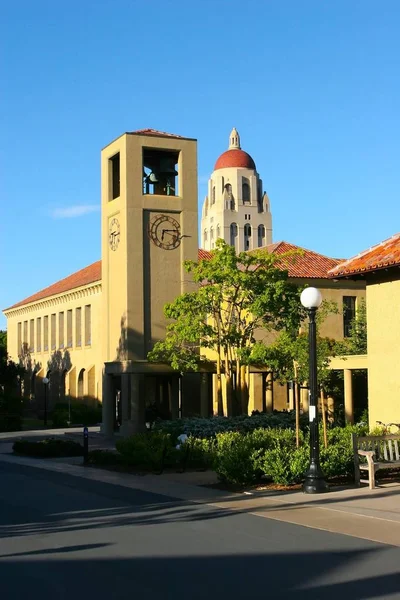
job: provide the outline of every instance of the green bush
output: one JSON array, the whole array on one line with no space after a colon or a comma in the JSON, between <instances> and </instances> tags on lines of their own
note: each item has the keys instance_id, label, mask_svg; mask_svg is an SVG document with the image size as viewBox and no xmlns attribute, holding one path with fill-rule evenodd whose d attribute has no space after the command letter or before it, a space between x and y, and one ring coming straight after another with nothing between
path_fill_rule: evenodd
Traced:
<instances>
[{"instance_id":1,"label":"green bush","mask_svg":"<svg viewBox=\"0 0 400 600\"><path fill-rule=\"evenodd\" d=\"M280 412L276 412L270 413L256 413L250 416L246 415L235 417L220 417L216 416L209 418L195 418L170 421L157 421L153 429L170 433L173 437L183 433L198 438L207 438L212 437L219 433L233 431L245 433L264 428L273 429L295 429L295 415L294 411L289 412L285 411ZM307 425L307 416L301 416L301 425L302 429L306 429Z\"/></svg>"},{"instance_id":2,"label":"green bush","mask_svg":"<svg viewBox=\"0 0 400 600\"><path fill-rule=\"evenodd\" d=\"M90 451L88 457L88 463L91 464L103 466L113 466L121 464L127 464L123 457L119 454L113 451L107 450L101 450L99 449Z\"/></svg>"},{"instance_id":3,"label":"green bush","mask_svg":"<svg viewBox=\"0 0 400 600\"><path fill-rule=\"evenodd\" d=\"M215 440L204 438L196 438L190 435L183 444L179 444L180 447L176 455L176 460L182 469L190 468L199 469L207 469L213 467L215 459Z\"/></svg>"},{"instance_id":4,"label":"green bush","mask_svg":"<svg viewBox=\"0 0 400 600\"><path fill-rule=\"evenodd\" d=\"M285 447L279 446L265 451L258 461L258 463L262 469L263 474L271 478L274 483L284 485L289 485L297 483L303 479L309 462L309 450L304 446L297 448Z\"/></svg>"},{"instance_id":5,"label":"green bush","mask_svg":"<svg viewBox=\"0 0 400 600\"><path fill-rule=\"evenodd\" d=\"M20 454L34 457L43 458L70 457L73 456L83 456L83 448L79 443L69 440L63 440L52 438L38 441L19 440L14 443L13 450L16 454Z\"/></svg>"},{"instance_id":6,"label":"green bush","mask_svg":"<svg viewBox=\"0 0 400 600\"><path fill-rule=\"evenodd\" d=\"M102 421L102 410L100 402L95 404L97 405L92 406L76 402L72 402L70 406L71 424L76 425L91 426L96 425ZM54 427L67 427L69 418L69 407L68 403L57 403L54 408L51 414L51 417Z\"/></svg>"},{"instance_id":7,"label":"green bush","mask_svg":"<svg viewBox=\"0 0 400 600\"><path fill-rule=\"evenodd\" d=\"M171 435L163 432L155 431L151 431L143 433L139 433L117 441L116 446L117 450L124 458L127 464L138 467L142 469L161 470L165 467L168 456L172 454L174 449L172 441Z\"/></svg>"},{"instance_id":8,"label":"green bush","mask_svg":"<svg viewBox=\"0 0 400 600\"><path fill-rule=\"evenodd\" d=\"M24 403L22 398L8 395L0 395L0 432L18 431L22 429L22 420Z\"/></svg>"}]
</instances>

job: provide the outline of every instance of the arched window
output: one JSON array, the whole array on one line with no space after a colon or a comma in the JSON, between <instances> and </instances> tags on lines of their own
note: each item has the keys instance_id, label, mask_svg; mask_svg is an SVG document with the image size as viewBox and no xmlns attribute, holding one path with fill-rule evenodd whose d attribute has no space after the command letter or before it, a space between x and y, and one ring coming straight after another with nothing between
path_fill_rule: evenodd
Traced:
<instances>
[{"instance_id":1,"label":"arched window","mask_svg":"<svg viewBox=\"0 0 400 600\"><path fill-rule=\"evenodd\" d=\"M216 237L218 240L221 236L220 235L220 226L218 223L216 230Z\"/></svg>"},{"instance_id":2,"label":"arched window","mask_svg":"<svg viewBox=\"0 0 400 600\"><path fill-rule=\"evenodd\" d=\"M250 183L248 179L243 177L242 180L242 199L243 203L249 203L251 202L251 198Z\"/></svg>"},{"instance_id":3,"label":"arched window","mask_svg":"<svg viewBox=\"0 0 400 600\"><path fill-rule=\"evenodd\" d=\"M244 227L244 250L246 250L250 249L250 245L251 231L251 225L247 223Z\"/></svg>"},{"instance_id":4,"label":"arched window","mask_svg":"<svg viewBox=\"0 0 400 600\"><path fill-rule=\"evenodd\" d=\"M83 400L84 396L84 377L85 369L81 369L81 371L79 372L77 388L77 396L79 399Z\"/></svg>"},{"instance_id":5,"label":"arched window","mask_svg":"<svg viewBox=\"0 0 400 600\"><path fill-rule=\"evenodd\" d=\"M236 248L237 244L238 228L236 223L232 223L230 226L230 245Z\"/></svg>"},{"instance_id":6,"label":"arched window","mask_svg":"<svg viewBox=\"0 0 400 600\"><path fill-rule=\"evenodd\" d=\"M221 177L221 186L222 184L221 191L223 194L225 186L224 181L224 177Z\"/></svg>"},{"instance_id":7,"label":"arched window","mask_svg":"<svg viewBox=\"0 0 400 600\"><path fill-rule=\"evenodd\" d=\"M204 244L207 240L207 229L204 229L203 238Z\"/></svg>"},{"instance_id":8,"label":"arched window","mask_svg":"<svg viewBox=\"0 0 400 600\"><path fill-rule=\"evenodd\" d=\"M211 204L215 204L216 196L216 190L214 185L212 188L212 200Z\"/></svg>"},{"instance_id":9,"label":"arched window","mask_svg":"<svg viewBox=\"0 0 400 600\"><path fill-rule=\"evenodd\" d=\"M258 247L261 247L265 245L265 226L263 225L259 225L258 228Z\"/></svg>"}]
</instances>

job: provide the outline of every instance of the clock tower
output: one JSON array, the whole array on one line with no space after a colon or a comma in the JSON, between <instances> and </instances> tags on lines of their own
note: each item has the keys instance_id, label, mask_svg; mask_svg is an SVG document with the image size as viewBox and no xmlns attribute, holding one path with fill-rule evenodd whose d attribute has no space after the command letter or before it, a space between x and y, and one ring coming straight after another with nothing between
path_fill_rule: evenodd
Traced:
<instances>
[{"instance_id":1,"label":"clock tower","mask_svg":"<svg viewBox=\"0 0 400 600\"><path fill-rule=\"evenodd\" d=\"M103 387L103 430L111 434L117 419L122 434L139 430L144 419L145 399L157 394L154 388L155 371L166 368L147 363L147 355L156 341L165 337L166 321L163 313L164 305L191 288L190 279L183 267L184 260L197 260L198 251L197 164L197 140L148 129L123 134L103 149L101 161L102 167L102 236L103 356L105 365ZM175 381L169 381L167 385L171 405L171 390L176 388Z\"/></svg>"}]
</instances>

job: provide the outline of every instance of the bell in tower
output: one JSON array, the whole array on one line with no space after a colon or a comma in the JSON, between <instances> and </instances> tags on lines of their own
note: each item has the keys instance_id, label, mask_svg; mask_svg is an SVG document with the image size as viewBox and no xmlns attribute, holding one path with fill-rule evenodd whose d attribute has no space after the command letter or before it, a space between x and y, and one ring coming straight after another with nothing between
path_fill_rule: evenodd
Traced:
<instances>
[{"instance_id":1,"label":"bell in tower","mask_svg":"<svg viewBox=\"0 0 400 600\"><path fill-rule=\"evenodd\" d=\"M176 166L178 162L178 153L174 152L150 149L143 149L143 167L144 193L149 194L173 196L177 195L176 192L176 177L178 173Z\"/></svg>"}]
</instances>

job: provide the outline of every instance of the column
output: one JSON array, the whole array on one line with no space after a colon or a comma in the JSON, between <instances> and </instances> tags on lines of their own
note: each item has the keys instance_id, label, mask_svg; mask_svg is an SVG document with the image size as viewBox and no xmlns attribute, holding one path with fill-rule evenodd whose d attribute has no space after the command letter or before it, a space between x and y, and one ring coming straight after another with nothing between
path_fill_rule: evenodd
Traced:
<instances>
[{"instance_id":1,"label":"column","mask_svg":"<svg viewBox=\"0 0 400 600\"><path fill-rule=\"evenodd\" d=\"M273 378L272 373L268 373L266 377L265 398L265 404L266 412L270 414L273 410Z\"/></svg>"},{"instance_id":2,"label":"column","mask_svg":"<svg viewBox=\"0 0 400 600\"><path fill-rule=\"evenodd\" d=\"M249 404L248 411L250 415L253 410L263 411L263 374L259 373L251 373L249 377Z\"/></svg>"},{"instance_id":3,"label":"column","mask_svg":"<svg viewBox=\"0 0 400 600\"><path fill-rule=\"evenodd\" d=\"M114 431L114 404L115 400L114 395L114 384L112 376L104 374L103 375L102 411L102 425L101 430L104 434L109 436L113 435Z\"/></svg>"},{"instance_id":4,"label":"column","mask_svg":"<svg viewBox=\"0 0 400 600\"><path fill-rule=\"evenodd\" d=\"M145 430L145 420L144 389L144 374L131 374L130 377L130 433L137 433Z\"/></svg>"},{"instance_id":5,"label":"column","mask_svg":"<svg viewBox=\"0 0 400 600\"><path fill-rule=\"evenodd\" d=\"M309 411L309 389L303 387L301 388L300 389L300 400L303 413L308 413Z\"/></svg>"},{"instance_id":6,"label":"column","mask_svg":"<svg viewBox=\"0 0 400 600\"><path fill-rule=\"evenodd\" d=\"M122 424L123 424L130 419L130 373L124 373L121 377L121 410Z\"/></svg>"},{"instance_id":7,"label":"column","mask_svg":"<svg viewBox=\"0 0 400 600\"><path fill-rule=\"evenodd\" d=\"M345 415L345 419L346 423L350 423L350 424L354 423L353 399L352 386L352 373L351 369L344 369L344 395Z\"/></svg>"}]
</instances>

